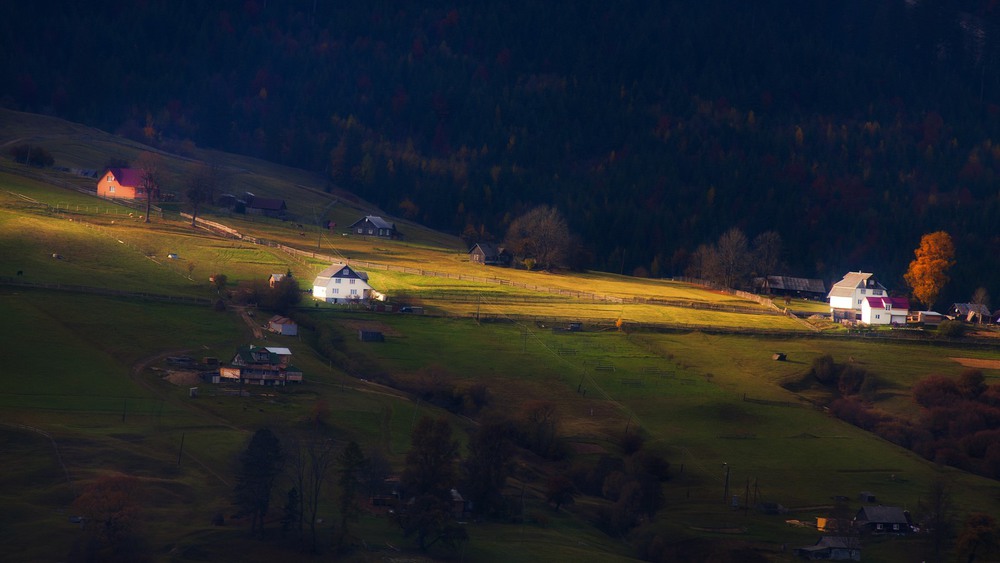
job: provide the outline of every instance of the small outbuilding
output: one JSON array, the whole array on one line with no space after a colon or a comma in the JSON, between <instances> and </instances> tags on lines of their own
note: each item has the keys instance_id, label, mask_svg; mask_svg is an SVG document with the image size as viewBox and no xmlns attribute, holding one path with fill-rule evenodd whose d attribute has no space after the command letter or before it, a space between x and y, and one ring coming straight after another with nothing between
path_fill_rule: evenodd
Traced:
<instances>
[{"instance_id":1,"label":"small outbuilding","mask_svg":"<svg viewBox=\"0 0 1000 563\"><path fill-rule=\"evenodd\" d=\"M275 315L269 319L268 326L268 330L274 333L287 336L297 336L297 323L289 318L279 315Z\"/></svg>"},{"instance_id":2,"label":"small outbuilding","mask_svg":"<svg viewBox=\"0 0 1000 563\"><path fill-rule=\"evenodd\" d=\"M384 342L385 338L383 333L379 331L368 330L360 329L358 333L359 340L363 342Z\"/></svg>"},{"instance_id":3,"label":"small outbuilding","mask_svg":"<svg viewBox=\"0 0 1000 563\"><path fill-rule=\"evenodd\" d=\"M795 549L796 555L806 560L846 560L861 561L861 543L859 538L853 537L823 536L815 545L802 547Z\"/></svg>"}]
</instances>

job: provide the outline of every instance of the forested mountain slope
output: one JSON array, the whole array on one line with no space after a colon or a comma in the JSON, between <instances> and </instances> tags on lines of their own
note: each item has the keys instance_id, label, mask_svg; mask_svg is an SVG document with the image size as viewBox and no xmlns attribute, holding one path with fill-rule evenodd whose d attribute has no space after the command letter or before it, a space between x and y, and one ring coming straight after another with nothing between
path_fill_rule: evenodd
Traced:
<instances>
[{"instance_id":1,"label":"forested mountain slope","mask_svg":"<svg viewBox=\"0 0 1000 563\"><path fill-rule=\"evenodd\" d=\"M674 276L684 271L694 250L735 226L751 237L771 229L783 235L787 273L836 280L848 269L875 271L895 290L923 232L950 231L957 245L957 266L941 300L966 300L977 286L1000 288L1000 270L990 267L1000 248L996 227L1000 213L996 175L1000 167L1000 53L995 4L891 0L841 3L584 1L467 3L432 1L412 5L263 0L220 2L149 0L142 2L7 2L0 9L0 103L15 109L54 114L183 151L184 140L323 172L333 186L350 189L392 213L468 237L502 237L509 220L538 202L558 206L582 240L588 267Z\"/></svg>"}]
</instances>

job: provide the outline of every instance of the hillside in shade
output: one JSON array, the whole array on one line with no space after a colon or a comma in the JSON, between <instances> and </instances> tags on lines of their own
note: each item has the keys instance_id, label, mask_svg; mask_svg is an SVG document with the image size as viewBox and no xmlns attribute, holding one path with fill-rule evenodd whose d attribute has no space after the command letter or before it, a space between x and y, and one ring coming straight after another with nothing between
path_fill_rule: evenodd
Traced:
<instances>
[{"instance_id":1,"label":"hillside in shade","mask_svg":"<svg viewBox=\"0 0 1000 563\"><path fill-rule=\"evenodd\" d=\"M57 115L182 152L190 143L237 152L319 172L335 187L355 192L390 213L474 240L501 238L510 220L538 203L558 207L581 242L585 267L660 277L685 273L699 245L712 243L733 226L752 237L773 230L783 239L785 273L835 281L847 270L875 271L891 289L905 290L902 275L922 234L945 229L955 238L957 264L940 301L967 301L978 286L1000 292L997 174L1000 169L1000 14L993 2L956 3L913 0L827 3L743 2L496 2L486 5L433 1L410 5L262 0L215 2L148 0L141 2L7 2L0 9L0 104L11 109Z\"/></svg>"}]
</instances>

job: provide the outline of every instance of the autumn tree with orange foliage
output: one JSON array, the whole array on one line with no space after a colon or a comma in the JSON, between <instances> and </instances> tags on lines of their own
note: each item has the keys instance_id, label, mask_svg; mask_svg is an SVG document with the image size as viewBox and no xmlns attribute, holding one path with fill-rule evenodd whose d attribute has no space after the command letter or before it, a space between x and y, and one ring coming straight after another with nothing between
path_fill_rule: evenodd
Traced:
<instances>
[{"instance_id":1,"label":"autumn tree with orange foliage","mask_svg":"<svg viewBox=\"0 0 1000 563\"><path fill-rule=\"evenodd\" d=\"M82 519L85 535L81 542L74 549L74 558L78 557L84 560L119 561L142 561L146 559L142 554L145 550L140 533L140 515L142 503L140 481L136 477L118 473L103 475L87 486L73 504L73 508Z\"/></svg>"},{"instance_id":2,"label":"autumn tree with orange foliage","mask_svg":"<svg viewBox=\"0 0 1000 563\"><path fill-rule=\"evenodd\" d=\"M950 235L945 230L922 235L920 246L914 251L915 257L904 276L905 280L912 290L913 297L928 307L932 307L944 285L950 280L946 272L955 264L954 259L955 249Z\"/></svg>"}]
</instances>

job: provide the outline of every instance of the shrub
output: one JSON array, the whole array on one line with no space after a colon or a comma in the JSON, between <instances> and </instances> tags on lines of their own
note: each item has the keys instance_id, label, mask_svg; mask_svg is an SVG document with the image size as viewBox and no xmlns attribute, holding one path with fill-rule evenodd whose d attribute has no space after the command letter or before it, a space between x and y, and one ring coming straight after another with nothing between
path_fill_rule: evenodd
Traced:
<instances>
[{"instance_id":1,"label":"shrub","mask_svg":"<svg viewBox=\"0 0 1000 563\"><path fill-rule=\"evenodd\" d=\"M938 334L940 337L951 338L959 338L965 335L967 328L965 324L960 321L952 320L945 320L938 325Z\"/></svg>"},{"instance_id":2,"label":"shrub","mask_svg":"<svg viewBox=\"0 0 1000 563\"><path fill-rule=\"evenodd\" d=\"M835 383L838 372L837 367L831 355L827 354L818 357L813 360L810 372L813 377L822 384L827 385Z\"/></svg>"},{"instance_id":3,"label":"shrub","mask_svg":"<svg viewBox=\"0 0 1000 563\"><path fill-rule=\"evenodd\" d=\"M840 374L838 378L838 388L841 394L847 396L857 394L860 390L867 376L867 371L863 368L851 365L846 365L840 370Z\"/></svg>"},{"instance_id":4,"label":"shrub","mask_svg":"<svg viewBox=\"0 0 1000 563\"><path fill-rule=\"evenodd\" d=\"M946 376L938 375L930 375L919 381L912 387L912 394L915 401L923 407L928 408L951 405L961 399L961 392L956 382Z\"/></svg>"},{"instance_id":5,"label":"shrub","mask_svg":"<svg viewBox=\"0 0 1000 563\"><path fill-rule=\"evenodd\" d=\"M959 376L957 385L963 396L969 399L977 399L981 394L987 390L987 385L985 384L983 372L977 369L967 369Z\"/></svg>"},{"instance_id":6,"label":"shrub","mask_svg":"<svg viewBox=\"0 0 1000 563\"><path fill-rule=\"evenodd\" d=\"M42 147L23 144L12 147L8 152L16 161L25 164L38 167L46 167L54 165L54 159L52 155Z\"/></svg>"}]
</instances>

